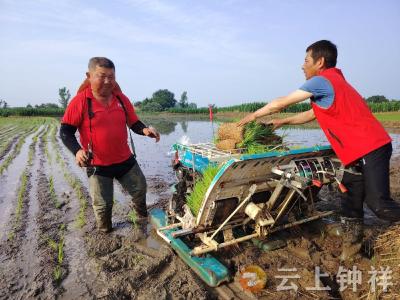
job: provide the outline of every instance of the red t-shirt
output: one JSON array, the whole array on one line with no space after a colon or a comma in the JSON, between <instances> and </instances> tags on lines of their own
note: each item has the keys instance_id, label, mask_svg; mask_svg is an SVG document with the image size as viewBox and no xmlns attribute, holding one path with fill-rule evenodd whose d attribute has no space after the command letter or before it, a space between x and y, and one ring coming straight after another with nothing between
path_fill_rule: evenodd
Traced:
<instances>
[{"instance_id":1,"label":"red t-shirt","mask_svg":"<svg viewBox=\"0 0 400 300\"><path fill-rule=\"evenodd\" d=\"M122 93L113 94L113 98L109 106L105 106L95 99L93 95L90 86L84 90L78 93L70 102L63 116L62 123L71 125L77 127L80 135L80 141L83 149L87 151L91 140L92 142L93 160L92 165L106 166L122 162L128 159L132 154L128 144L128 136L125 113L116 95L120 97L126 109L128 116L128 123L129 127L138 121L134 108L127 97ZM89 125L88 102L87 98L92 98L92 109L94 116L91 120L91 132Z\"/></svg>"}]
</instances>

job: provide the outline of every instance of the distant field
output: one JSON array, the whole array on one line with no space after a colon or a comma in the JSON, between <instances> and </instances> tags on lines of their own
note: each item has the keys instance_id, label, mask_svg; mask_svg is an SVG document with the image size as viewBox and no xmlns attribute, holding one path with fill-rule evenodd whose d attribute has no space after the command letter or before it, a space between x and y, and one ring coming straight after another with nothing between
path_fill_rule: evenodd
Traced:
<instances>
[{"instance_id":1,"label":"distant field","mask_svg":"<svg viewBox=\"0 0 400 300\"><path fill-rule=\"evenodd\" d=\"M398 112L394 112L380 113L376 113L374 114L378 120L383 121L400 121L400 111Z\"/></svg>"}]
</instances>

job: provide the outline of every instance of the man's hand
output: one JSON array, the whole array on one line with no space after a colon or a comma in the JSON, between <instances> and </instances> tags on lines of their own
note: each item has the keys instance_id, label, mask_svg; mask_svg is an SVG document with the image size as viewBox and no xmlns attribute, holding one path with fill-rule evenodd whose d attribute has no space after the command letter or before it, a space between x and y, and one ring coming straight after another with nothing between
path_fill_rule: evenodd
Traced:
<instances>
[{"instance_id":1,"label":"man's hand","mask_svg":"<svg viewBox=\"0 0 400 300\"><path fill-rule=\"evenodd\" d=\"M159 142L160 138L160 135L155 128L150 126L151 127L145 128L143 129L143 133L144 135L149 137L157 139L156 140L156 142Z\"/></svg>"},{"instance_id":2,"label":"man's hand","mask_svg":"<svg viewBox=\"0 0 400 300\"><path fill-rule=\"evenodd\" d=\"M88 157L86 153L83 149L80 149L76 154L76 162L79 167L86 167L88 162Z\"/></svg>"},{"instance_id":3,"label":"man's hand","mask_svg":"<svg viewBox=\"0 0 400 300\"><path fill-rule=\"evenodd\" d=\"M267 122L268 125L272 125L272 129L275 130L281 127L286 124L286 123L285 119L274 119Z\"/></svg>"},{"instance_id":4,"label":"man's hand","mask_svg":"<svg viewBox=\"0 0 400 300\"><path fill-rule=\"evenodd\" d=\"M250 113L252 114L249 114L237 123L237 125L238 127L246 125L246 124L255 120L256 120L256 117L254 113Z\"/></svg>"}]
</instances>

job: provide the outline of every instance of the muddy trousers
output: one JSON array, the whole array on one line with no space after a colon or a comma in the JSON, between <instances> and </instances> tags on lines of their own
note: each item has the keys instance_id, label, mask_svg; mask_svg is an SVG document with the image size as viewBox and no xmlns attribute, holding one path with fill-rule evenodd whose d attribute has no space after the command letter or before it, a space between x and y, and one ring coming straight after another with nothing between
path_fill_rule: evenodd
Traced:
<instances>
[{"instance_id":1,"label":"muddy trousers","mask_svg":"<svg viewBox=\"0 0 400 300\"><path fill-rule=\"evenodd\" d=\"M112 226L113 190L113 178L97 175L93 175L89 177L89 189L93 204L93 208L97 224L98 229L105 231L111 230ZM136 163L127 173L120 177L116 178L123 188L129 194L132 199L132 207L136 212L138 217L147 217L146 198L146 194L147 186L145 177L142 172L139 165Z\"/></svg>"},{"instance_id":2,"label":"muddy trousers","mask_svg":"<svg viewBox=\"0 0 400 300\"><path fill-rule=\"evenodd\" d=\"M390 196L390 180L389 176L390 164L390 160L392 152L392 144L389 143L371 152L362 158L359 162L361 175L357 175L346 172L344 174L342 182L349 191L343 196L342 203L342 215L349 218L363 218L364 214L363 209L364 200L367 205L375 214L379 218L392 222L400 221L400 203L393 200Z\"/></svg>"}]
</instances>

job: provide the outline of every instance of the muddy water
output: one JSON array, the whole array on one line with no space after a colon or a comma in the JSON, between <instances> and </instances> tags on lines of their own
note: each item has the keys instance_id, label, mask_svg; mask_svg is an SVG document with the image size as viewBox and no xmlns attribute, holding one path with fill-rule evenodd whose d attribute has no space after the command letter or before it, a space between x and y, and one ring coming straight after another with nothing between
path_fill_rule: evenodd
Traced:
<instances>
[{"instance_id":1,"label":"muddy water","mask_svg":"<svg viewBox=\"0 0 400 300\"><path fill-rule=\"evenodd\" d=\"M28 159L28 152L29 146L32 142L33 137L37 131L32 133L26 137L25 142L21 148L20 154L15 158L9 166L7 170L0 176L0 240L4 239L4 234L6 231L5 227L9 219L10 214L13 207L15 203L12 203L12 200L16 198L17 189L19 184L19 179L26 166Z\"/></svg>"},{"instance_id":2,"label":"muddy water","mask_svg":"<svg viewBox=\"0 0 400 300\"><path fill-rule=\"evenodd\" d=\"M39 205L37 197L37 187L38 183L37 178L37 172L39 168L39 159L37 155L36 155L39 151L39 146L36 142L35 149L35 155L30 170L32 175L31 180L31 188L29 192L29 206L28 211L26 233L26 237L24 241L22 252L23 257L30 257L33 252L34 254L38 246L37 225L35 219L39 209ZM26 277L31 278L37 269L38 259L35 257L26 261L26 262L23 266L23 273L27 274Z\"/></svg>"}]
</instances>

